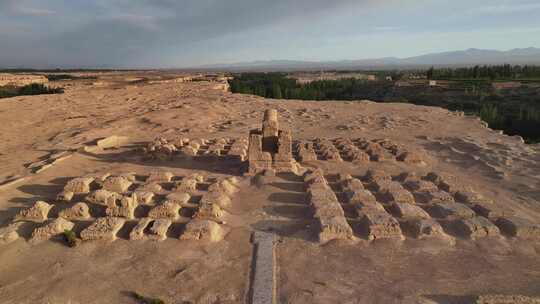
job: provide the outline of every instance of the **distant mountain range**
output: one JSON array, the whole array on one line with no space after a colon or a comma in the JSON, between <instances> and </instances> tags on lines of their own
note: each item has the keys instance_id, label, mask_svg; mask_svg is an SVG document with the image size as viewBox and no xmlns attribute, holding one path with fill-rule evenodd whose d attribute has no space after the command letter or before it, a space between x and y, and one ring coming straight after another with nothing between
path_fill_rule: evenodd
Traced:
<instances>
[{"instance_id":1,"label":"distant mountain range","mask_svg":"<svg viewBox=\"0 0 540 304\"><path fill-rule=\"evenodd\" d=\"M244 62L225 64L220 64L208 65L196 67L198 69L239 71L278 71L334 69L336 70L357 69L392 69L419 68L429 66L463 66L497 64L531 64L540 65L540 48L530 47L505 51L478 49L471 48L466 50L427 54L419 56L404 58L389 57L373 59L330 61L309 61L279 60Z\"/></svg>"}]
</instances>

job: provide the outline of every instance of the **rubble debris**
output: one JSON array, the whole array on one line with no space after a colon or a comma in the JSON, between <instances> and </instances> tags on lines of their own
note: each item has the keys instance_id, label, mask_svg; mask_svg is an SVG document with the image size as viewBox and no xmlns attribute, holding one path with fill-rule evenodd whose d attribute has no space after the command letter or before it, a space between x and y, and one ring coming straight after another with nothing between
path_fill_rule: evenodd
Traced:
<instances>
[{"instance_id":1,"label":"rubble debris","mask_svg":"<svg viewBox=\"0 0 540 304\"><path fill-rule=\"evenodd\" d=\"M390 202L394 202L408 204L415 204L415 200L413 195L407 190L403 189L393 190L395 189L389 189L381 193L384 198Z\"/></svg>"},{"instance_id":2,"label":"rubble debris","mask_svg":"<svg viewBox=\"0 0 540 304\"><path fill-rule=\"evenodd\" d=\"M58 216L68 220L85 220L91 218L88 205L86 203L82 202L78 202L71 207L67 209L60 211Z\"/></svg>"},{"instance_id":3,"label":"rubble debris","mask_svg":"<svg viewBox=\"0 0 540 304\"><path fill-rule=\"evenodd\" d=\"M85 200L90 203L107 206L109 201L111 200L115 201L121 199L121 195L115 192L102 189L98 189L98 190L93 191L89 194L86 196Z\"/></svg>"},{"instance_id":4,"label":"rubble debris","mask_svg":"<svg viewBox=\"0 0 540 304\"><path fill-rule=\"evenodd\" d=\"M179 215L179 211L181 208L181 206L171 201L165 201L165 202L152 208L147 215L151 218L157 219L161 218L174 220L178 219Z\"/></svg>"},{"instance_id":5,"label":"rubble debris","mask_svg":"<svg viewBox=\"0 0 540 304\"><path fill-rule=\"evenodd\" d=\"M364 190L364 186L362 182L358 179L354 178L349 178L351 179L347 179L340 183L340 185L342 192L353 192L359 190Z\"/></svg>"},{"instance_id":6,"label":"rubble debris","mask_svg":"<svg viewBox=\"0 0 540 304\"><path fill-rule=\"evenodd\" d=\"M138 186L140 187L137 187L136 191L145 191L157 193L158 193L164 190L163 189L161 185L159 183L155 182L148 182L150 183L145 183Z\"/></svg>"},{"instance_id":7,"label":"rubble debris","mask_svg":"<svg viewBox=\"0 0 540 304\"><path fill-rule=\"evenodd\" d=\"M3 245L8 244L15 241L19 238L18 230L22 223L18 222L17 223L13 223L9 225L6 227L1 227L0 230L0 245Z\"/></svg>"},{"instance_id":8,"label":"rubble debris","mask_svg":"<svg viewBox=\"0 0 540 304\"><path fill-rule=\"evenodd\" d=\"M498 236L500 233L498 228L485 217L478 216L470 218L457 220L454 225L456 232L463 236L473 239L481 237L492 236Z\"/></svg>"},{"instance_id":9,"label":"rubble debris","mask_svg":"<svg viewBox=\"0 0 540 304\"><path fill-rule=\"evenodd\" d=\"M199 203L199 207L196 212L194 218L201 219L218 219L224 216L224 212L220 206L217 203L213 202L205 201Z\"/></svg>"},{"instance_id":10,"label":"rubble debris","mask_svg":"<svg viewBox=\"0 0 540 304\"><path fill-rule=\"evenodd\" d=\"M323 243L327 242L331 240L340 239L353 239L353 232L345 217L341 216L335 216L333 217L324 217L317 219L320 226L320 230L318 236L319 241Z\"/></svg>"},{"instance_id":11,"label":"rubble debris","mask_svg":"<svg viewBox=\"0 0 540 304\"><path fill-rule=\"evenodd\" d=\"M513 216L515 212L512 210L505 207L493 204L493 202L486 200L479 200L477 201L471 201L472 209L479 215L487 218L491 220L495 220L499 218Z\"/></svg>"},{"instance_id":12,"label":"rubble debris","mask_svg":"<svg viewBox=\"0 0 540 304\"><path fill-rule=\"evenodd\" d=\"M168 160L172 160L179 147L182 147L183 145L182 139L174 139L173 142L169 142L167 139L161 138L156 138L155 140L147 144L147 146L142 150L145 154L145 158L149 160L158 160L163 161Z\"/></svg>"},{"instance_id":13,"label":"rubble debris","mask_svg":"<svg viewBox=\"0 0 540 304\"><path fill-rule=\"evenodd\" d=\"M131 240L137 240L150 239L158 241L162 241L166 239L166 234L168 229L172 223L172 221L168 219L163 219L141 218L138 223L132 230L129 236Z\"/></svg>"},{"instance_id":14,"label":"rubble debris","mask_svg":"<svg viewBox=\"0 0 540 304\"><path fill-rule=\"evenodd\" d=\"M532 222L526 219L518 217L513 216L509 217L499 218L496 222L496 224L500 229L502 231L508 235L524 239L539 240L540 238L540 224Z\"/></svg>"},{"instance_id":15,"label":"rubble debris","mask_svg":"<svg viewBox=\"0 0 540 304\"><path fill-rule=\"evenodd\" d=\"M402 224L403 230L409 235L413 237L418 239L431 238L440 238L451 239L444 231L441 225L435 220L431 218L418 218L416 219L412 219L407 221Z\"/></svg>"},{"instance_id":16,"label":"rubble debris","mask_svg":"<svg viewBox=\"0 0 540 304\"><path fill-rule=\"evenodd\" d=\"M421 208L415 205L408 203L395 202L389 208L392 213L396 216L403 219L426 219L430 218L429 214Z\"/></svg>"},{"instance_id":17,"label":"rubble debris","mask_svg":"<svg viewBox=\"0 0 540 304\"><path fill-rule=\"evenodd\" d=\"M83 230L80 234L81 239L86 241L89 240L96 240L113 241L117 238L116 235L123 226L125 222L125 218L115 217L103 217L95 220L90 226Z\"/></svg>"},{"instance_id":18,"label":"rubble debris","mask_svg":"<svg viewBox=\"0 0 540 304\"><path fill-rule=\"evenodd\" d=\"M425 165L424 156L417 152L407 151L401 153L395 158L399 161L400 161L404 162L408 164L421 165Z\"/></svg>"},{"instance_id":19,"label":"rubble debris","mask_svg":"<svg viewBox=\"0 0 540 304\"><path fill-rule=\"evenodd\" d=\"M97 146L102 149L118 148L124 145L128 142L129 138L125 136L121 136L113 135L108 137L107 137L97 141Z\"/></svg>"},{"instance_id":20,"label":"rubble debris","mask_svg":"<svg viewBox=\"0 0 540 304\"><path fill-rule=\"evenodd\" d=\"M174 176L175 175L171 172L163 171L152 171L147 178L145 182L147 183L154 182L170 182Z\"/></svg>"},{"instance_id":21,"label":"rubble debris","mask_svg":"<svg viewBox=\"0 0 540 304\"><path fill-rule=\"evenodd\" d=\"M181 206L185 204L189 201L191 197L188 193L182 192L172 192L166 196L166 200L170 202L172 202Z\"/></svg>"},{"instance_id":22,"label":"rubble debris","mask_svg":"<svg viewBox=\"0 0 540 304\"><path fill-rule=\"evenodd\" d=\"M313 172L305 174L304 179L306 182L308 189L308 199L314 215L319 225L318 237L320 242L326 242L335 239L350 239L353 237L353 233L352 229L344 216L344 212L334 192L330 189L321 169Z\"/></svg>"},{"instance_id":23,"label":"rubble debris","mask_svg":"<svg viewBox=\"0 0 540 304\"><path fill-rule=\"evenodd\" d=\"M375 197L370 191L366 190L357 190L355 191L351 191L346 193L346 197L349 203L354 205L359 203L362 204L369 204L377 202Z\"/></svg>"},{"instance_id":24,"label":"rubble debris","mask_svg":"<svg viewBox=\"0 0 540 304\"><path fill-rule=\"evenodd\" d=\"M214 191L225 193L227 195L231 195L237 192L238 190L237 186L229 179L224 179L210 185L208 189L209 192Z\"/></svg>"},{"instance_id":25,"label":"rubble debris","mask_svg":"<svg viewBox=\"0 0 540 304\"><path fill-rule=\"evenodd\" d=\"M93 178L95 182L100 183L104 182L106 178L110 176L111 174L108 172L103 172L99 173L93 173L85 175L84 177Z\"/></svg>"},{"instance_id":26,"label":"rubble debris","mask_svg":"<svg viewBox=\"0 0 540 304\"><path fill-rule=\"evenodd\" d=\"M135 197L138 204L141 205L152 205L154 202L154 198L155 194L153 192L140 190L136 190L133 194L133 197Z\"/></svg>"},{"instance_id":27,"label":"rubble debris","mask_svg":"<svg viewBox=\"0 0 540 304\"><path fill-rule=\"evenodd\" d=\"M307 142L305 143L300 143L298 146L298 152L299 160L302 162L312 161L316 161L317 159L317 155L311 142Z\"/></svg>"},{"instance_id":28,"label":"rubble debris","mask_svg":"<svg viewBox=\"0 0 540 304\"><path fill-rule=\"evenodd\" d=\"M119 193L123 193L127 192L129 188L132 184L133 183L126 178L121 176L112 176L107 178L106 179L103 183L103 189L106 190Z\"/></svg>"},{"instance_id":29,"label":"rubble debris","mask_svg":"<svg viewBox=\"0 0 540 304\"><path fill-rule=\"evenodd\" d=\"M453 203L455 202L453 196L448 193L444 191L427 191L415 192L415 196L416 196L418 202L426 204L445 203Z\"/></svg>"},{"instance_id":30,"label":"rubble debris","mask_svg":"<svg viewBox=\"0 0 540 304\"><path fill-rule=\"evenodd\" d=\"M466 204L471 205L478 201L485 199L482 195L472 191L457 191L454 195L455 200L462 203Z\"/></svg>"},{"instance_id":31,"label":"rubble debris","mask_svg":"<svg viewBox=\"0 0 540 304\"><path fill-rule=\"evenodd\" d=\"M414 181L416 180L409 180L404 183L404 187L409 190L411 191L420 192L424 192L428 193L435 192L439 191L438 186L433 183L429 181L420 180Z\"/></svg>"},{"instance_id":32,"label":"rubble debris","mask_svg":"<svg viewBox=\"0 0 540 304\"><path fill-rule=\"evenodd\" d=\"M380 212L367 212L362 215L364 215L361 220L361 224L367 233L368 240L383 239L397 239L401 240L404 239L399 223L396 219L387 213L379 211Z\"/></svg>"},{"instance_id":33,"label":"rubble debris","mask_svg":"<svg viewBox=\"0 0 540 304\"><path fill-rule=\"evenodd\" d=\"M125 172L127 173L122 173L117 176L122 177L123 177L127 179L127 180L131 182L135 182L137 178L135 172Z\"/></svg>"},{"instance_id":34,"label":"rubble debris","mask_svg":"<svg viewBox=\"0 0 540 304\"><path fill-rule=\"evenodd\" d=\"M70 202L72 199L74 195L74 193L70 191L63 190L63 191L58 194L56 198L57 201Z\"/></svg>"},{"instance_id":35,"label":"rubble debris","mask_svg":"<svg viewBox=\"0 0 540 304\"><path fill-rule=\"evenodd\" d=\"M180 182L175 185L174 191L182 191L191 193L197 190L197 186L198 182L197 179L190 177L184 177Z\"/></svg>"},{"instance_id":36,"label":"rubble debris","mask_svg":"<svg viewBox=\"0 0 540 304\"><path fill-rule=\"evenodd\" d=\"M220 192L212 191L210 191L205 193L202 197L200 201L200 204L216 204L221 208L226 208L231 206L232 204L231 198L225 194Z\"/></svg>"},{"instance_id":37,"label":"rubble debris","mask_svg":"<svg viewBox=\"0 0 540 304\"><path fill-rule=\"evenodd\" d=\"M75 224L61 217L60 217L47 224L41 227L36 228L32 233L31 240L33 242L41 241L43 240L47 240L55 236L62 234L67 230L72 230Z\"/></svg>"},{"instance_id":38,"label":"rubble debris","mask_svg":"<svg viewBox=\"0 0 540 304\"><path fill-rule=\"evenodd\" d=\"M434 217L439 218L451 219L464 218L471 218L475 216L475 212L471 209L465 205L460 203L455 203L441 202L433 205L428 208L428 212Z\"/></svg>"},{"instance_id":39,"label":"rubble debris","mask_svg":"<svg viewBox=\"0 0 540 304\"><path fill-rule=\"evenodd\" d=\"M94 180L94 178L90 177L78 177L80 178L75 178L71 180L65 185L64 190L64 191L71 192L75 194L85 194L89 192L90 192L90 185Z\"/></svg>"},{"instance_id":40,"label":"rubble debris","mask_svg":"<svg viewBox=\"0 0 540 304\"><path fill-rule=\"evenodd\" d=\"M54 206L42 201L37 201L32 207L25 209L21 210L15 217L14 221L25 221L42 222L47 220L49 211Z\"/></svg>"},{"instance_id":41,"label":"rubble debris","mask_svg":"<svg viewBox=\"0 0 540 304\"><path fill-rule=\"evenodd\" d=\"M398 182L384 179L382 180L377 180L373 182L368 186L375 191L382 193L387 192L395 192L403 190L405 190L401 184Z\"/></svg>"},{"instance_id":42,"label":"rubble debris","mask_svg":"<svg viewBox=\"0 0 540 304\"><path fill-rule=\"evenodd\" d=\"M195 219L189 222L188 222L183 233L179 236L181 240L193 240L211 242L218 242L222 240L225 235L225 231L220 225L213 221L209 220Z\"/></svg>"},{"instance_id":43,"label":"rubble debris","mask_svg":"<svg viewBox=\"0 0 540 304\"><path fill-rule=\"evenodd\" d=\"M137 198L125 196L120 199L109 199L107 202L107 208L105 211L108 216L113 217L123 217L129 219L135 219L134 212L138 205Z\"/></svg>"}]
</instances>

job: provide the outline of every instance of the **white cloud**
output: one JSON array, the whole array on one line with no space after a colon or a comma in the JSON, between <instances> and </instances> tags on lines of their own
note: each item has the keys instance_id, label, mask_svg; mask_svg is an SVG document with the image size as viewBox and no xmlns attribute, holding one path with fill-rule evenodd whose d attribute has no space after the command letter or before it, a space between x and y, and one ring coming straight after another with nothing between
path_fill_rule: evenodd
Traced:
<instances>
[{"instance_id":1,"label":"white cloud","mask_svg":"<svg viewBox=\"0 0 540 304\"><path fill-rule=\"evenodd\" d=\"M56 14L56 11L36 5L30 1L26 0L5 0L0 2L0 13L16 15L39 16L44 16Z\"/></svg>"},{"instance_id":2,"label":"white cloud","mask_svg":"<svg viewBox=\"0 0 540 304\"><path fill-rule=\"evenodd\" d=\"M159 28L157 21L159 19L153 16L125 13L121 13L105 17L105 19L122 22L126 23L132 26L139 27L149 30L158 30Z\"/></svg>"},{"instance_id":3,"label":"white cloud","mask_svg":"<svg viewBox=\"0 0 540 304\"><path fill-rule=\"evenodd\" d=\"M402 27L398 26L377 26L373 28L373 30L378 31L382 31L386 32L391 31L397 31L402 29Z\"/></svg>"},{"instance_id":4,"label":"white cloud","mask_svg":"<svg viewBox=\"0 0 540 304\"><path fill-rule=\"evenodd\" d=\"M56 11L45 9L30 7L21 6L17 6L14 10L15 12L23 15L36 16L44 16L56 14Z\"/></svg>"},{"instance_id":5,"label":"white cloud","mask_svg":"<svg viewBox=\"0 0 540 304\"><path fill-rule=\"evenodd\" d=\"M533 11L540 10L540 3L513 3L511 4L507 4L491 5L481 6L477 8L469 11L473 13L486 14L507 14Z\"/></svg>"}]
</instances>

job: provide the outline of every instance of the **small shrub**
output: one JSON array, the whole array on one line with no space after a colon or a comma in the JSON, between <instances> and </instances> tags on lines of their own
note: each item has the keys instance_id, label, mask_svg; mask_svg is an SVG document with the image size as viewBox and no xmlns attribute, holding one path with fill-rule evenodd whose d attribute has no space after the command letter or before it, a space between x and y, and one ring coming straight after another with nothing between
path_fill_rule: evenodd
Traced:
<instances>
[{"instance_id":1,"label":"small shrub","mask_svg":"<svg viewBox=\"0 0 540 304\"><path fill-rule=\"evenodd\" d=\"M64 238L66 241L69 247L75 247L79 244L80 240L77 237L74 231L70 230L65 230L63 234Z\"/></svg>"},{"instance_id":2,"label":"small shrub","mask_svg":"<svg viewBox=\"0 0 540 304\"><path fill-rule=\"evenodd\" d=\"M133 292L133 297L137 300L144 304L164 304L166 303L162 300L158 298L153 298L144 296L136 292Z\"/></svg>"}]
</instances>

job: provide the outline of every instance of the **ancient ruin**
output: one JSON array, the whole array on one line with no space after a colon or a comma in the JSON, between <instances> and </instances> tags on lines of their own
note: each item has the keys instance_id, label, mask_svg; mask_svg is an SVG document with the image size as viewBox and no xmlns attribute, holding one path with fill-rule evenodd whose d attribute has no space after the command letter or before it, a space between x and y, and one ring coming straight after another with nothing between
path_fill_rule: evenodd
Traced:
<instances>
[{"instance_id":1,"label":"ancient ruin","mask_svg":"<svg viewBox=\"0 0 540 304\"><path fill-rule=\"evenodd\" d=\"M274 109L265 111L261 129L251 130L249 134L249 148L248 153L249 173L254 174L262 172L266 170L273 170L276 172L296 172L296 163L292 154L292 135L290 130L280 130L278 120L278 112Z\"/></svg>"},{"instance_id":2,"label":"ancient ruin","mask_svg":"<svg viewBox=\"0 0 540 304\"><path fill-rule=\"evenodd\" d=\"M539 218L524 205L517 206L508 194L501 195L487 182L477 184L464 177L463 170L448 170L459 160L446 161L459 151L468 145L461 143L452 151L432 142L412 145L405 140L369 129L334 136L325 130L307 133L303 113L317 115L315 110L293 109L272 105L251 109L245 123L230 131L228 121L219 122L214 133L196 132L175 125L185 123L180 111L175 123L165 130L148 132L144 140L112 134L81 135L81 148L50 150L41 158L25 165L29 175L10 180L2 191L15 198L0 230L0 244L6 251L42 248L73 259L89 268L113 276L107 269L119 263L131 277L143 268L146 276L172 289L184 288L170 297L176 301L182 293L193 303L239 303L246 299L273 299L280 297L292 303L331 303L324 295L328 293L341 299L335 302L355 302L354 298L340 292L344 281L357 287L382 274L398 281L413 275L416 282L423 280L422 264L443 271L455 282L464 275L451 266L466 261L476 276L476 264L496 265L506 272L523 275L527 271L515 268L516 260L499 264L509 256L518 256L534 268L535 248L540 240ZM200 294L206 295L213 288L228 290L228 279L239 277L234 297L219 291L220 298L206 299L189 294L194 282L204 287ZM158 123L145 122L150 130L157 128L168 111L155 110ZM322 301L314 301L310 294L298 291L297 285L311 292L312 284L321 290L314 292ZM477 170L495 170L468 159L463 162ZM485 274L480 282L470 276L476 287L491 281ZM443 159L435 157L441 150L448 154ZM55 260L44 257L54 270ZM483 296L484 302L500 297ZM63 265L76 273L72 264ZM309 277L310 284L297 276ZM510 179L502 177L499 186ZM490 163L503 156L492 156ZM262 121L261 127L253 130Z\"/></svg>"}]
</instances>

